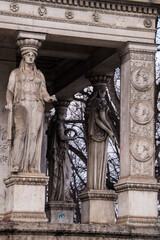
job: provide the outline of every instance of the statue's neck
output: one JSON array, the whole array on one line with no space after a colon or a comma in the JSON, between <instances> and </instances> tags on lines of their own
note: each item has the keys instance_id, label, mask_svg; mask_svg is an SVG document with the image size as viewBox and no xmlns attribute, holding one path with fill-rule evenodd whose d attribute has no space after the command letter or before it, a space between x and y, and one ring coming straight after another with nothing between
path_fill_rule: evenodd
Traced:
<instances>
[{"instance_id":1,"label":"statue's neck","mask_svg":"<svg viewBox=\"0 0 160 240\"><path fill-rule=\"evenodd\" d=\"M32 71L33 71L34 67L34 65L32 64L25 63L25 70Z\"/></svg>"}]
</instances>

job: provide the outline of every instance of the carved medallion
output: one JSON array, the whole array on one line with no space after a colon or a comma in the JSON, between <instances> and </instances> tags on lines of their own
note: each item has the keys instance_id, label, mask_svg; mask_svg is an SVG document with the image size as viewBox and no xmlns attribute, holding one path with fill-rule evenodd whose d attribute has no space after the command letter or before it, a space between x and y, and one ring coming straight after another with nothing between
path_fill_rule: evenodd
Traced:
<instances>
[{"instance_id":1,"label":"carved medallion","mask_svg":"<svg viewBox=\"0 0 160 240\"><path fill-rule=\"evenodd\" d=\"M99 22L100 20L100 14L99 13L95 11L92 16L92 17L95 22Z\"/></svg>"},{"instance_id":2,"label":"carved medallion","mask_svg":"<svg viewBox=\"0 0 160 240\"><path fill-rule=\"evenodd\" d=\"M147 28L151 28L152 24L152 22L150 18L146 18L143 23L145 24L143 25Z\"/></svg>"},{"instance_id":3,"label":"carved medallion","mask_svg":"<svg viewBox=\"0 0 160 240\"><path fill-rule=\"evenodd\" d=\"M65 15L67 19L73 19L74 18L74 14L73 11L69 10L66 10Z\"/></svg>"},{"instance_id":4,"label":"carved medallion","mask_svg":"<svg viewBox=\"0 0 160 240\"><path fill-rule=\"evenodd\" d=\"M153 149L152 144L148 138L144 137L140 137L138 138L137 138L132 142L131 147L131 152L133 156L136 160L144 162L149 160L152 157L153 153Z\"/></svg>"},{"instance_id":5,"label":"carved medallion","mask_svg":"<svg viewBox=\"0 0 160 240\"><path fill-rule=\"evenodd\" d=\"M153 116L153 112L152 107L149 102L142 100L140 101L138 101L134 103L131 109L131 113L132 117L136 122L141 124L145 124L151 121L151 120Z\"/></svg>"},{"instance_id":6,"label":"carved medallion","mask_svg":"<svg viewBox=\"0 0 160 240\"><path fill-rule=\"evenodd\" d=\"M143 91L145 91L149 89L153 83L154 78L153 80L151 73L149 69L144 67L139 67L135 68L132 72L131 79L132 77L132 83L134 87L138 90Z\"/></svg>"},{"instance_id":7,"label":"carved medallion","mask_svg":"<svg viewBox=\"0 0 160 240\"><path fill-rule=\"evenodd\" d=\"M38 12L40 16L43 16L47 14L47 8L46 7L42 5L42 7L41 5L38 9Z\"/></svg>"},{"instance_id":8,"label":"carved medallion","mask_svg":"<svg viewBox=\"0 0 160 240\"><path fill-rule=\"evenodd\" d=\"M14 12L17 12L19 9L19 5L16 3L11 3L10 6L10 10Z\"/></svg>"}]
</instances>

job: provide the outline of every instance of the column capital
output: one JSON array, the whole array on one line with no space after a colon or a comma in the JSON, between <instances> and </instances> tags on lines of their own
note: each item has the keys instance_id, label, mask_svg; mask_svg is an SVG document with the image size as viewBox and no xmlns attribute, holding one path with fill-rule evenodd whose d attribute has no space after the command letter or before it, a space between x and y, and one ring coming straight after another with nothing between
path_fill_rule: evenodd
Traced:
<instances>
[{"instance_id":1,"label":"column capital","mask_svg":"<svg viewBox=\"0 0 160 240\"><path fill-rule=\"evenodd\" d=\"M88 80L90 81L92 86L100 86L104 85L106 86L108 82L112 77L113 79L113 75L109 75L108 73L108 75L104 74L91 74L87 76Z\"/></svg>"},{"instance_id":2,"label":"column capital","mask_svg":"<svg viewBox=\"0 0 160 240\"><path fill-rule=\"evenodd\" d=\"M46 34L42 33L31 32L27 31L19 31L17 36L17 40L20 39L35 39L41 41L41 42L46 40Z\"/></svg>"},{"instance_id":3,"label":"column capital","mask_svg":"<svg viewBox=\"0 0 160 240\"><path fill-rule=\"evenodd\" d=\"M22 56L29 51L35 52L33 53L37 56L38 55L38 51L42 44L42 43L46 38L46 34L37 33L33 32L19 31L17 38L17 45L20 49Z\"/></svg>"},{"instance_id":4,"label":"column capital","mask_svg":"<svg viewBox=\"0 0 160 240\"><path fill-rule=\"evenodd\" d=\"M119 56L122 57L128 54L129 53L135 52L142 53L146 53L144 52L154 54L157 50L158 45L154 44L144 43L140 43L128 42L123 45L123 46L119 48Z\"/></svg>"},{"instance_id":5,"label":"column capital","mask_svg":"<svg viewBox=\"0 0 160 240\"><path fill-rule=\"evenodd\" d=\"M71 101L72 100L67 100L69 99L65 100L59 100L56 102L54 102L54 105L56 112L60 114L67 111L67 109Z\"/></svg>"}]
</instances>

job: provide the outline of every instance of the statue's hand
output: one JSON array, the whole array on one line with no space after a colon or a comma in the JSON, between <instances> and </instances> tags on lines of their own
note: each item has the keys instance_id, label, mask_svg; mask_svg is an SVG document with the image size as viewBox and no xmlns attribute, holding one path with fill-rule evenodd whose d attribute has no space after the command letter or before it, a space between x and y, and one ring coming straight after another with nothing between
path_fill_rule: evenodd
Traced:
<instances>
[{"instance_id":1,"label":"statue's hand","mask_svg":"<svg viewBox=\"0 0 160 240\"><path fill-rule=\"evenodd\" d=\"M110 139L111 138L113 145L115 145L115 137L113 133L111 132L109 135Z\"/></svg>"},{"instance_id":2,"label":"statue's hand","mask_svg":"<svg viewBox=\"0 0 160 240\"><path fill-rule=\"evenodd\" d=\"M10 111L12 111L13 107L13 105L14 104L10 103L6 105L5 108Z\"/></svg>"},{"instance_id":3,"label":"statue's hand","mask_svg":"<svg viewBox=\"0 0 160 240\"><path fill-rule=\"evenodd\" d=\"M57 101L56 95L52 95L51 98L51 100L52 102Z\"/></svg>"}]
</instances>

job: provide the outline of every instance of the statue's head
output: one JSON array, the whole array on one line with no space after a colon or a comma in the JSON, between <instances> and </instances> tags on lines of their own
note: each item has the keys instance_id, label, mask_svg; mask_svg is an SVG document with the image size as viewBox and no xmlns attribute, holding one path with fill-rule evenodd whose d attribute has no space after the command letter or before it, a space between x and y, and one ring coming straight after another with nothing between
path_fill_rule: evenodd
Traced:
<instances>
[{"instance_id":1,"label":"statue's head","mask_svg":"<svg viewBox=\"0 0 160 240\"><path fill-rule=\"evenodd\" d=\"M36 58L38 54L38 50L41 46L42 43L38 40L34 39L21 39L17 40L17 45L19 46L21 53L22 56L26 63L34 63L35 59Z\"/></svg>"},{"instance_id":2,"label":"statue's head","mask_svg":"<svg viewBox=\"0 0 160 240\"><path fill-rule=\"evenodd\" d=\"M54 102L54 106L56 111L57 118L60 120L65 120L67 116L67 109L70 103L70 101L64 100L61 100Z\"/></svg>"},{"instance_id":3,"label":"statue's head","mask_svg":"<svg viewBox=\"0 0 160 240\"><path fill-rule=\"evenodd\" d=\"M95 84L94 89L97 93L97 94L101 99L105 98L106 92L106 85L96 85Z\"/></svg>"},{"instance_id":4,"label":"statue's head","mask_svg":"<svg viewBox=\"0 0 160 240\"><path fill-rule=\"evenodd\" d=\"M33 51L30 51L26 52L23 56L24 61L28 64L33 64L35 60L36 56L34 52Z\"/></svg>"}]
</instances>

